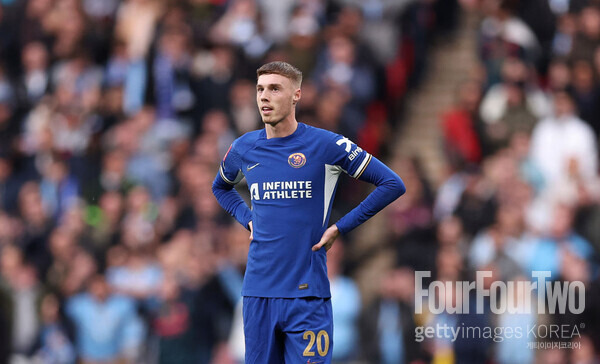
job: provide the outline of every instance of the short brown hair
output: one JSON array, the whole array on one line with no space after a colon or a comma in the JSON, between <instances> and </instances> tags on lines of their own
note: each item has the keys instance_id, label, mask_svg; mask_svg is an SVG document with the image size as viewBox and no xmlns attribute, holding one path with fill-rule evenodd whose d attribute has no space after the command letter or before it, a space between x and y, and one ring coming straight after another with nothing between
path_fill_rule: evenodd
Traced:
<instances>
[{"instance_id":1,"label":"short brown hair","mask_svg":"<svg viewBox=\"0 0 600 364\"><path fill-rule=\"evenodd\" d=\"M302 82L302 72L297 68L290 64L286 62L276 61L265 64L258 69L257 70L257 78L262 75L269 74L277 74L285 77L291 80L295 84L299 87Z\"/></svg>"}]
</instances>

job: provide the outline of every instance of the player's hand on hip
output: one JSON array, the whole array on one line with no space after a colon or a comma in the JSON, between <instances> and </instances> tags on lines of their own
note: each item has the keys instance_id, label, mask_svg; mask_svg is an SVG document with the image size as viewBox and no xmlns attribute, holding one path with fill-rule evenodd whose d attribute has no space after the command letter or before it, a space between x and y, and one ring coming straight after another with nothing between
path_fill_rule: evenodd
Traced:
<instances>
[{"instance_id":1,"label":"player's hand on hip","mask_svg":"<svg viewBox=\"0 0 600 364\"><path fill-rule=\"evenodd\" d=\"M253 240L253 228L252 221L251 221L248 223L250 231L249 240Z\"/></svg>"},{"instance_id":2,"label":"player's hand on hip","mask_svg":"<svg viewBox=\"0 0 600 364\"><path fill-rule=\"evenodd\" d=\"M325 247L326 252L331 248L333 244L340 234L338 227L334 224L327 229L324 233L320 241L312 247L312 251L317 251L323 247Z\"/></svg>"}]
</instances>

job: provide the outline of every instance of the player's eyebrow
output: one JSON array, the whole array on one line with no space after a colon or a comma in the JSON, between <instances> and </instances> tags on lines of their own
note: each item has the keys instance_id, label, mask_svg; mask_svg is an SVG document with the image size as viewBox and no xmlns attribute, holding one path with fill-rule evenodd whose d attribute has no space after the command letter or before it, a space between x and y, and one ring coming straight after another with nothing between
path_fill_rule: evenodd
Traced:
<instances>
[{"instance_id":1,"label":"player's eyebrow","mask_svg":"<svg viewBox=\"0 0 600 364\"><path fill-rule=\"evenodd\" d=\"M270 83L272 84L267 84L266 87L280 87L279 88L283 87L282 84L276 83ZM258 84L257 83L256 88L263 87L263 88L266 86L261 85L263 84Z\"/></svg>"}]
</instances>

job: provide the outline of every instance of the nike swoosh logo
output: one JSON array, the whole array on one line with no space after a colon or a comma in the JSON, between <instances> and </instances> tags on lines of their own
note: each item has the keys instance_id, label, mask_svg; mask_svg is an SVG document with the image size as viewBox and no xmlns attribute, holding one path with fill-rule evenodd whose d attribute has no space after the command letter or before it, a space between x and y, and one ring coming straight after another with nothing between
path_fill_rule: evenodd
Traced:
<instances>
[{"instance_id":1,"label":"nike swoosh logo","mask_svg":"<svg viewBox=\"0 0 600 364\"><path fill-rule=\"evenodd\" d=\"M256 164L252 166L248 166L247 169L247 171L249 171L254 168L258 166L260 163L256 163Z\"/></svg>"}]
</instances>

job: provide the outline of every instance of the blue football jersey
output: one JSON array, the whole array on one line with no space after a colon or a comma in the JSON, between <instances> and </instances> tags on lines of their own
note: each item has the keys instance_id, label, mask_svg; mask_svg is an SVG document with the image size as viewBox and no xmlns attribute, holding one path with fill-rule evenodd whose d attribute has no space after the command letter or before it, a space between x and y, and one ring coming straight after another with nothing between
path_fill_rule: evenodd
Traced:
<instances>
[{"instance_id":1,"label":"blue football jersey","mask_svg":"<svg viewBox=\"0 0 600 364\"><path fill-rule=\"evenodd\" d=\"M251 199L251 215L243 220L251 220L253 225L253 239L250 246L242 296L291 298L296 297L331 297L327 273L325 248L314 252L310 248L318 242L327 227L338 179L342 172L355 178L359 178L371 160L372 156L343 136L321 129L299 123L295 133L285 137L267 139L265 129L248 133L234 141L220 166L219 174L224 181L233 185L246 177Z\"/></svg>"}]
</instances>

